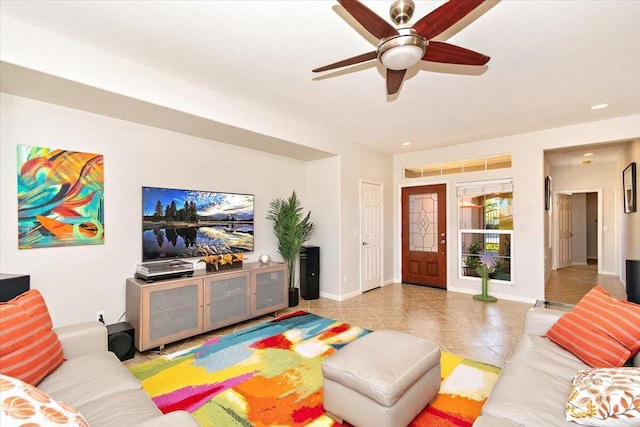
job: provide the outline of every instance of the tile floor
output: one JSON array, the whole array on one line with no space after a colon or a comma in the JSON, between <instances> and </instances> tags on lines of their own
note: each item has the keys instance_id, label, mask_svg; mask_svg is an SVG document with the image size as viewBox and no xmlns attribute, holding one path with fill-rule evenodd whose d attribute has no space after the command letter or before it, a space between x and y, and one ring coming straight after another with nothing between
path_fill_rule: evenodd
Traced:
<instances>
[{"instance_id":1,"label":"tile floor","mask_svg":"<svg viewBox=\"0 0 640 427\"><path fill-rule=\"evenodd\" d=\"M502 366L514 347L523 330L525 313L533 304L503 300L493 303L484 303L473 300L470 295L413 285L392 284L340 302L322 298L308 301L302 300L297 308L282 310L278 314L302 309L321 316L343 321L371 330L392 329L431 339L439 344L443 350L497 366ZM594 266L578 266L552 272L546 286L546 299L566 303L576 303L594 284L602 284L615 298L625 299L626 295L622 284L617 277L598 275ZM255 319L165 346L163 353L169 353L200 344L211 337L229 334L255 324L271 320L271 315ZM130 366L158 357L158 352L147 351L124 363Z\"/></svg>"},{"instance_id":2,"label":"tile floor","mask_svg":"<svg viewBox=\"0 0 640 427\"><path fill-rule=\"evenodd\" d=\"M604 275L597 275L597 265L586 265L582 266L574 266L559 270L552 271L547 281L545 289L546 300L576 304L591 288L597 284L601 286L614 297L622 300L626 300L626 291L618 276Z\"/></svg>"}]
</instances>

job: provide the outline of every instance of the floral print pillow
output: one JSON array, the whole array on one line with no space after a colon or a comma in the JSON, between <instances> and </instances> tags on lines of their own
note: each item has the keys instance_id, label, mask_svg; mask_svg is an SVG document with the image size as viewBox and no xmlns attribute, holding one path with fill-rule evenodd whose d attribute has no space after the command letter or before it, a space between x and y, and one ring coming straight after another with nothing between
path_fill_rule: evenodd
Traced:
<instances>
[{"instance_id":1,"label":"floral print pillow","mask_svg":"<svg viewBox=\"0 0 640 427\"><path fill-rule=\"evenodd\" d=\"M57 402L45 393L35 387L16 378L0 374L0 426L5 427L27 426L32 427L45 426L49 427L56 426L66 426L89 427L89 425L82 415L73 407L62 402Z\"/></svg>"},{"instance_id":2,"label":"floral print pillow","mask_svg":"<svg viewBox=\"0 0 640 427\"><path fill-rule=\"evenodd\" d=\"M591 368L579 371L573 380L571 391L565 407L566 420L589 426L640 426L640 368L621 368L603 368L597 369Z\"/></svg>"}]
</instances>

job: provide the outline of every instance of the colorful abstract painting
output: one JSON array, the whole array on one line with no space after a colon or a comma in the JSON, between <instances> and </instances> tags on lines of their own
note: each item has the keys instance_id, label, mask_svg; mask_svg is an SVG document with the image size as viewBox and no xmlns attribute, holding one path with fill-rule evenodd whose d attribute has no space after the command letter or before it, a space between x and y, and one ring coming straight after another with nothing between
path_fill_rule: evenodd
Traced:
<instances>
[{"instance_id":1,"label":"colorful abstract painting","mask_svg":"<svg viewBox=\"0 0 640 427\"><path fill-rule=\"evenodd\" d=\"M104 244L104 176L102 155L42 147L19 145L17 159L18 229L18 245L20 249L59 246Z\"/></svg>"}]
</instances>

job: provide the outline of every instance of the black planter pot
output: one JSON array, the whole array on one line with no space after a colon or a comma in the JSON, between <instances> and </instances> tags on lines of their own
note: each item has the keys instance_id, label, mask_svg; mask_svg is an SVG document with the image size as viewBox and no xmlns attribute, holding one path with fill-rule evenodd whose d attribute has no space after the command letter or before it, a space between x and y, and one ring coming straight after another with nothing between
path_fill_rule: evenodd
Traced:
<instances>
[{"instance_id":1,"label":"black planter pot","mask_svg":"<svg viewBox=\"0 0 640 427\"><path fill-rule=\"evenodd\" d=\"M293 307L298 306L299 302L299 289L297 288L289 288L288 308L289 307Z\"/></svg>"}]
</instances>

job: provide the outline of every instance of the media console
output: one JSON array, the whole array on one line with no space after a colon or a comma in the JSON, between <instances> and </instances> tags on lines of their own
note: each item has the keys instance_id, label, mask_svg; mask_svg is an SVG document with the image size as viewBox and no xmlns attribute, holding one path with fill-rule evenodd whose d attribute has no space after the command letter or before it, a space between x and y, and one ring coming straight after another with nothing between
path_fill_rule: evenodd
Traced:
<instances>
[{"instance_id":1,"label":"media console","mask_svg":"<svg viewBox=\"0 0 640 427\"><path fill-rule=\"evenodd\" d=\"M192 277L158 281L149 284L144 280L133 278L126 279L126 321L135 328L135 344L138 351L143 351L256 317L275 312L288 306L288 273L286 263L272 263L266 266L259 263L244 263L242 268L217 272L195 271Z\"/></svg>"}]
</instances>

